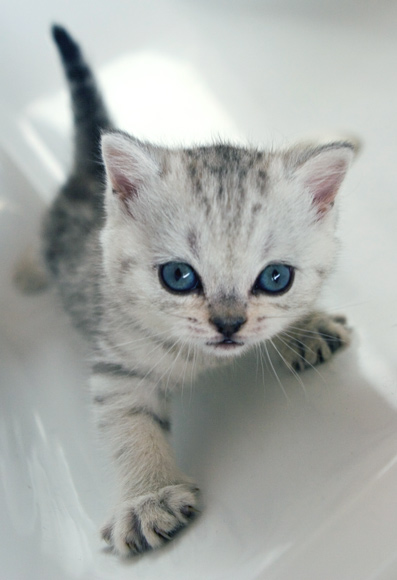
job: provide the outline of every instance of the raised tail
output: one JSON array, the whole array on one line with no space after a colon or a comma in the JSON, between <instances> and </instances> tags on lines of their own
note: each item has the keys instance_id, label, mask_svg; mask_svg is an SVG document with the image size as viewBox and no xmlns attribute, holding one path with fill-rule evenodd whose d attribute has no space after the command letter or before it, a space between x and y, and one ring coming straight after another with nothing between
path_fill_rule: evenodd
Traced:
<instances>
[{"instance_id":1,"label":"raised tail","mask_svg":"<svg viewBox=\"0 0 397 580\"><path fill-rule=\"evenodd\" d=\"M91 174L97 177L103 177L103 167L101 159L100 145L101 131L114 128L112 124L97 86L95 78L90 68L87 64L78 45L63 27L54 24L52 28L52 34L59 51L67 80L70 88L75 132L75 168L78 173Z\"/></svg>"}]
</instances>

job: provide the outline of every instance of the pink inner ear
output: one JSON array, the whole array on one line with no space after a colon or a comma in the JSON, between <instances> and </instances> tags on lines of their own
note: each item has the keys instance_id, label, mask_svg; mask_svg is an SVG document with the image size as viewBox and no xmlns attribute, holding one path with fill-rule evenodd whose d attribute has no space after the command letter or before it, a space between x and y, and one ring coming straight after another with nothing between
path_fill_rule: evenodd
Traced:
<instances>
[{"instance_id":1,"label":"pink inner ear","mask_svg":"<svg viewBox=\"0 0 397 580\"><path fill-rule=\"evenodd\" d=\"M297 174L305 190L309 192L312 197L313 203L317 210L318 216L323 216L329 211L332 206L340 186L345 176L348 166L353 154L351 148L345 147L339 147L334 149L327 149L310 158L301 166L297 170Z\"/></svg>"},{"instance_id":2,"label":"pink inner ear","mask_svg":"<svg viewBox=\"0 0 397 580\"><path fill-rule=\"evenodd\" d=\"M123 202L127 202L127 200L132 198L137 195L137 191L139 186L138 181L134 183L127 174L120 169L113 167L109 169L109 175L111 182L113 190L120 198Z\"/></svg>"},{"instance_id":3,"label":"pink inner ear","mask_svg":"<svg viewBox=\"0 0 397 580\"><path fill-rule=\"evenodd\" d=\"M145 184L147 184L157 175L158 169L156 164L141 144L122 134L116 133L111 133L103 136L102 141L102 155L105 166L109 184L115 194L131 213L131 203L141 192Z\"/></svg>"},{"instance_id":4,"label":"pink inner ear","mask_svg":"<svg viewBox=\"0 0 397 580\"><path fill-rule=\"evenodd\" d=\"M323 215L333 204L337 193L345 175L346 169L346 162L340 161L328 169L328 173L321 175L314 175L310 176L306 183L313 195L313 203L317 206L319 214Z\"/></svg>"}]
</instances>

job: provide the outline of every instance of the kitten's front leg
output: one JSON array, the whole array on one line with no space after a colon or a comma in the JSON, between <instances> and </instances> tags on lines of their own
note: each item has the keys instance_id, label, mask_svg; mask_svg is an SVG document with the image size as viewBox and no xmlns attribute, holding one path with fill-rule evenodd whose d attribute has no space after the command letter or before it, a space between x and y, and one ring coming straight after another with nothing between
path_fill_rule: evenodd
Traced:
<instances>
[{"instance_id":1,"label":"kitten's front leg","mask_svg":"<svg viewBox=\"0 0 397 580\"><path fill-rule=\"evenodd\" d=\"M296 371L301 371L327 361L341 348L350 344L351 338L351 331L347 326L345 317L340 315L330 315L321 311L317 311L310 314L288 327L287 330L279 334L273 341L278 352L285 363L292 369Z\"/></svg>"},{"instance_id":2,"label":"kitten's front leg","mask_svg":"<svg viewBox=\"0 0 397 580\"><path fill-rule=\"evenodd\" d=\"M198 488L177 467L172 450L167 440L169 425L167 405L163 396L159 394L154 384L142 377L135 376L117 365L100 364L96 366L91 380L97 423L110 446L117 473L116 500L112 516L102 530L102 536L120 556L143 552L160 546L173 538L175 534L188 524L198 510Z\"/></svg>"}]
</instances>

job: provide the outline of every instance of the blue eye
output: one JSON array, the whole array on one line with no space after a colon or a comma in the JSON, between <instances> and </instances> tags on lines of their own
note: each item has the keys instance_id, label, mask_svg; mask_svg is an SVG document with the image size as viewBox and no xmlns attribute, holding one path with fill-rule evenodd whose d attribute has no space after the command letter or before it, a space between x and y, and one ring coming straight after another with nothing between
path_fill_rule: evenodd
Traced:
<instances>
[{"instance_id":1,"label":"blue eye","mask_svg":"<svg viewBox=\"0 0 397 580\"><path fill-rule=\"evenodd\" d=\"M170 262L161 266L159 272L161 281L167 290L179 293L187 293L201 287L199 277L191 266L185 263L179 262Z\"/></svg>"},{"instance_id":2,"label":"blue eye","mask_svg":"<svg viewBox=\"0 0 397 580\"><path fill-rule=\"evenodd\" d=\"M270 264L262 271L257 280L255 285L254 290L264 292L270 294L280 294L289 290L293 282L294 276L294 269L290 266L282 264Z\"/></svg>"}]
</instances>

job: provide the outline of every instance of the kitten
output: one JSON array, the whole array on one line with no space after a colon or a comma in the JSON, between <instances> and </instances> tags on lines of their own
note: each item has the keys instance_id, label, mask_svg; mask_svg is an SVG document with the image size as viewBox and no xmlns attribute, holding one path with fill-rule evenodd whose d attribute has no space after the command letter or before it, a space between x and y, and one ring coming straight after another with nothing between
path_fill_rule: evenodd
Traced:
<instances>
[{"instance_id":1,"label":"kitten","mask_svg":"<svg viewBox=\"0 0 397 580\"><path fill-rule=\"evenodd\" d=\"M222 144L183 149L170 149L149 144L114 129L95 84L95 80L76 43L62 27L53 26L53 36L58 47L71 91L75 126L75 154L73 171L46 216L43 239L45 263L76 326L87 336L92 346L94 360L90 382L97 424L109 444L117 473L116 501L110 518L101 535L119 555L138 553L163 545L192 520L198 508L199 492L194 483L178 469L167 438L170 427L168 396L185 378L229 358L242 355L253 346L271 339L287 365L296 371L323 362L350 339L344 319L313 310L314 302L335 261L335 197L355 153L355 143L343 141L317 145L306 144L280 151L262 151Z\"/></svg>"}]
</instances>

